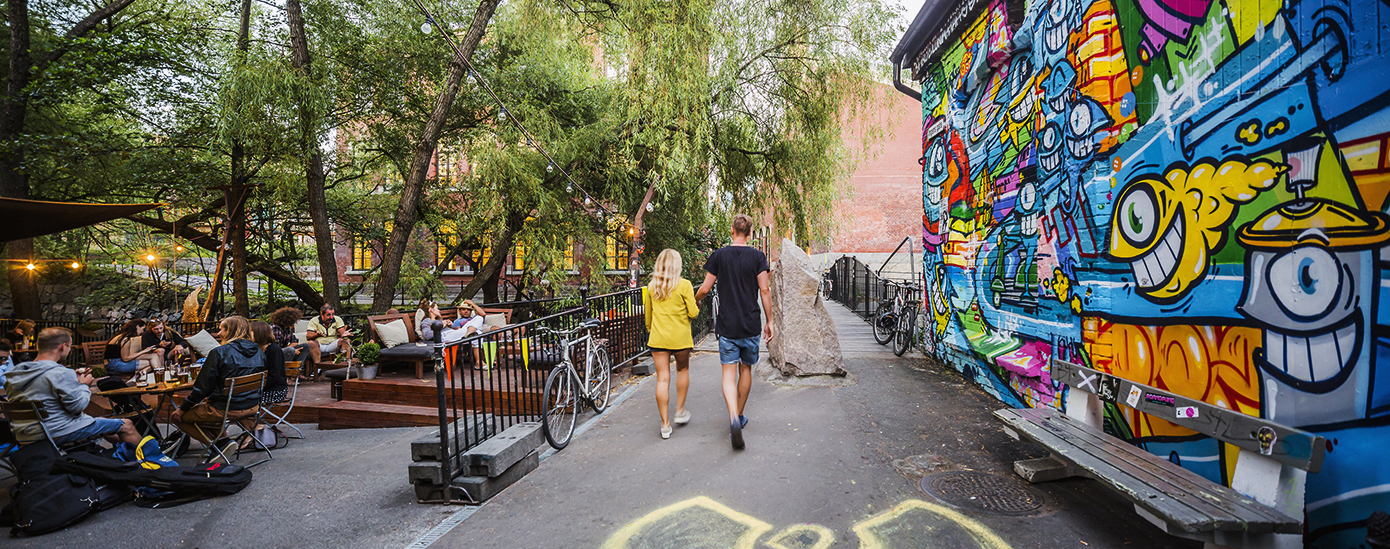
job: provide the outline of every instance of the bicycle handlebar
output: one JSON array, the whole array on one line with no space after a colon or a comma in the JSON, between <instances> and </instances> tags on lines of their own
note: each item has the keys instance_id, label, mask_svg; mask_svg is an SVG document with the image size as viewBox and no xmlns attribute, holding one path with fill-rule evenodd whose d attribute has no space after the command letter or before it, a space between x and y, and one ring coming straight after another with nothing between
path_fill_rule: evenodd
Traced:
<instances>
[{"instance_id":1,"label":"bicycle handlebar","mask_svg":"<svg viewBox=\"0 0 1390 549\"><path fill-rule=\"evenodd\" d=\"M535 328L538 333L543 334L551 333L566 336L585 330L597 327L601 325L601 321L597 319L586 319L573 328L568 330L564 330L540 326Z\"/></svg>"}]
</instances>

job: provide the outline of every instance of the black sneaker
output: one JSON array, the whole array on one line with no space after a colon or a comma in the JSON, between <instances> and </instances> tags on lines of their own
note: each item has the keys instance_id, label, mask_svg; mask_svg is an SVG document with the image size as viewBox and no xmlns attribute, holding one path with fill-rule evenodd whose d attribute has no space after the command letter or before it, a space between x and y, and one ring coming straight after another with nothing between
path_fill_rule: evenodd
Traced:
<instances>
[{"instance_id":1,"label":"black sneaker","mask_svg":"<svg viewBox=\"0 0 1390 549\"><path fill-rule=\"evenodd\" d=\"M745 445L742 434L742 427L738 421L733 421L730 426L731 432L731 439L733 448L738 449L743 449Z\"/></svg>"}]
</instances>

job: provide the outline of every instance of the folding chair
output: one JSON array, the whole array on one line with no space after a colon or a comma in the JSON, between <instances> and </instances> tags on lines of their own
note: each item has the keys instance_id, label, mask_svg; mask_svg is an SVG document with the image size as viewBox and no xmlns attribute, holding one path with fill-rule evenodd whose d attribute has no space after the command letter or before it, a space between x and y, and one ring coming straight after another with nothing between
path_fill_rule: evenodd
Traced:
<instances>
[{"instance_id":1,"label":"folding chair","mask_svg":"<svg viewBox=\"0 0 1390 549\"><path fill-rule=\"evenodd\" d=\"M225 379L222 392L226 397L226 403L220 427L216 432L216 436L207 436L207 432L202 429L201 425L193 424L206 439L211 440L204 452L202 462L210 462L214 454L221 457L225 463L231 463L232 459L224 453L217 443L226 432L229 425L234 424L241 428L243 435L249 436L253 443L265 450L267 454L266 458L246 466L253 467L272 459L271 450L259 441L254 435L251 429L247 428L244 422L257 420L258 414L234 420L228 418L231 412L231 402L237 396L253 391L258 391L264 389L265 371L253 374ZM239 447L233 454L239 456Z\"/></svg>"},{"instance_id":2,"label":"folding chair","mask_svg":"<svg viewBox=\"0 0 1390 549\"><path fill-rule=\"evenodd\" d=\"M61 447L51 435L45 423L48 418L48 413L35 402L24 400L11 400L9 401L0 401L0 410L12 426L17 422L33 422L39 425L46 439L60 455L66 455L67 451L85 448L96 443L100 435L95 436L71 443Z\"/></svg>"},{"instance_id":3,"label":"folding chair","mask_svg":"<svg viewBox=\"0 0 1390 549\"><path fill-rule=\"evenodd\" d=\"M297 394L298 378L302 369L302 361L287 361L285 373L286 377L292 384L288 398L289 408L281 414L277 414L272 411L270 405L263 405L258 413L257 423L270 423L262 419L267 417L277 420L269 426L274 429L283 424L297 432L298 436L290 438L304 439L302 431L296 426L285 419L292 412Z\"/></svg>"}]
</instances>

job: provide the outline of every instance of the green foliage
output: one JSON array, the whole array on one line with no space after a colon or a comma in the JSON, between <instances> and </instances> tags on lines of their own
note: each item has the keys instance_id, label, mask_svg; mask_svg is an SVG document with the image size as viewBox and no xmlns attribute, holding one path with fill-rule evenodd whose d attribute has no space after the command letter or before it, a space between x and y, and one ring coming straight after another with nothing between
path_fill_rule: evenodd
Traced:
<instances>
[{"instance_id":1,"label":"green foliage","mask_svg":"<svg viewBox=\"0 0 1390 549\"><path fill-rule=\"evenodd\" d=\"M363 363L368 365L377 363L380 356L381 346L377 343L373 342L369 342L359 346L355 351L355 357Z\"/></svg>"}]
</instances>

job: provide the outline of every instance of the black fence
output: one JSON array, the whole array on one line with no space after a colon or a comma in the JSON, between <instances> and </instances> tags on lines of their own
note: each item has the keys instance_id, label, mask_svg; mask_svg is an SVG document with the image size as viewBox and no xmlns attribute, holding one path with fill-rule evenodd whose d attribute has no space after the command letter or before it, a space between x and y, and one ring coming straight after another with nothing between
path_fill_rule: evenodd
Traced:
<instances>
[{"instance_id":1,"label":"black fence","mask_svg":"<svg viewBox=\"0 0 1390 549\"><path fill-rule=\"evenodd\" d=\"M94 342L106 342L116 335L125 322L60 321L39 320L32 321L35 325L33 332L30 336L30 343L32 347L32 338L45 328L54 327L68 328L74 335L73 351L61 362L70 367L77 367L89 362L83 351L83 344ZM190 336L204 329L215 329L217 322L188 323L184 322L167 322L166 325L184 337ZM0 332L8 332L14 329L18 323L19 319L0 319Z\"/></svg>"},{"instance_id":2,"label":"black fence","mask_svg":"<svg viewBox=\"0 0 1390 549\"><path fill-rule=\"evenodd\" d=\"M446 481L459 472L461 454L514 424L538 420L542 417L541 402L545 378L560 359L561 343L558 335L538 333L537 327L564 330L571 329L588 318L602 321L593 334L596 340L606 345L614 367L632 363L648 352L641 289L636 289L592 297L582 296L579 305L549 315L513 323L505 328L476 335L443 345L439 352L441 359L436 369L440 434L440 460ZM571 360L582 365L587 348L579 346L571 349Z\"/></svg>"},{"instance_id":3,"label":"black fence","mask_svg":"<svg viewBox=\"0 0 1390 549\"><path fill-rule=\"evenodd\" d=\"M829 299L840 303L861 317L868 318L881 300L885 297L889 285L875 273L875 271L853 257L845 256L835 261L825 276L826 293Z\"/></svg>"}]
</instances>

